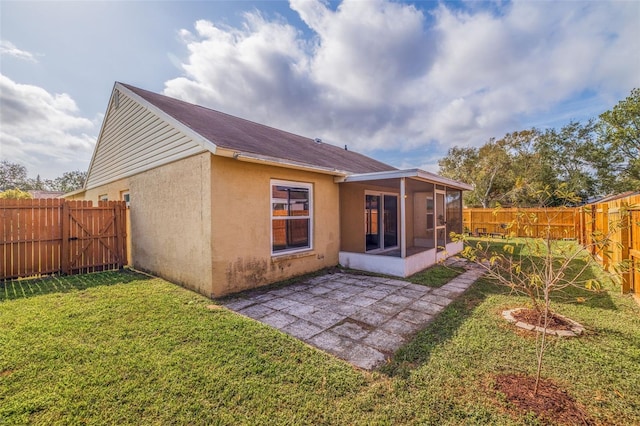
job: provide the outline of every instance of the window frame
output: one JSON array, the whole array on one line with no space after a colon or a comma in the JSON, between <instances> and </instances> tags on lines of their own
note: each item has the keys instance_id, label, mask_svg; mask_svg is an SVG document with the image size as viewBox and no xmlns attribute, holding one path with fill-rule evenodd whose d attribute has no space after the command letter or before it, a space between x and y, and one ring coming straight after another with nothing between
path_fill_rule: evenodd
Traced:
<instances>
[{"instance_id":1,"label":"window frame","mask_svg":"<svg viewBox=\"0 0 640 426\"><path fill-rule=\"evenodd\" d=\"M396 250L400 247L401 241L400 225L401 221L400 212L400 194L393 192L370 190L365 190L364 195L365 217L366 215L366 196L379 196L380 200L378 208L379 212L378 234L379 236L378 248L367 250L367 244L366 240L367 232L367 224L365 219L364 229L365 247L365 254L371 254L382 253L386 251ZM385 206L384 196L392 196L396 198L396 233L397 245L385 247L385 241L384 236L386 232L385 220L384 216Z\"/></svg>"},{"instance_id":2,"label":"window frame","mask_svg":"<svg viewBox=\"0 0 640 426\"><path fill-rule=\"evenodd\" d=\"M269 187L270 235L270 251L272 257L287 255L314 250L314 200L313 184L305 182L271 179ZM308 219L309 223L308 230L308 246L297 248L291 248L274 251L274 237L273 226L274 220L289 220L291 219ZM308 194L309 213L305 216L274 216L274 211L273 206L276 201L273 196L273 190L274 186L282 186L294 188L302 188L308 190Z\"/></svg>"},{"instance_id":3,"label":"window frame","mask_svg":"<svg viewBox=\"0 0 640 426\"><path fill-rule=\"evenodd\" d=\"M120 199L121 201L125 201L126 205L126 208L130 208L130 192L127 188L127 190L124 190L120 191Z\"/></svg>"}]
</instances>

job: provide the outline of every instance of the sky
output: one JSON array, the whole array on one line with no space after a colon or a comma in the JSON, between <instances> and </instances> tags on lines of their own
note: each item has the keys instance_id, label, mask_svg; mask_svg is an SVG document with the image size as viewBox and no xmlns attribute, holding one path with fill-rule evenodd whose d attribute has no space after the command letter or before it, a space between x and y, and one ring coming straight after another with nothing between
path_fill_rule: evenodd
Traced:
<instances>
[{"instance_id":1,"label":"sky","mask_svg":"<svg viewBox=\"0 0 640 426\"><path fill-rule=\"evenodd\" d=\"M640 1L392 1L380 0L200 1L48 1L0 1L0 159L26 165L29 176L52 179L69 170L87 171L113 86L118 81L333 144L358 151L399 168L419 168L437 173L437 162L452 147L478 146L511 132L532 128L559 128L573 120L583 122L608 110L640 86Z\"/></svg>"}]
</instances>

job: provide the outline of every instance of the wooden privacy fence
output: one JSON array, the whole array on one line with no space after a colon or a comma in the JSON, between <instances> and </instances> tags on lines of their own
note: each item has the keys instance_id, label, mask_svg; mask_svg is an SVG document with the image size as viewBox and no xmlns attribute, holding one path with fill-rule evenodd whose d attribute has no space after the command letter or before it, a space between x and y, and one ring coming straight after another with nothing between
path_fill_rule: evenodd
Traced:
<instances>
[{"instance_id":1,"label":"wooden privacy fence","mask_svg":"<svg viewBox=\"0 0 640 426\"><path fill-rule=\"evenodd\" d=\"M574 239L590 250L596 260L606 269L627 263L628 268L622 268L621 276L623 293L631 291L640 296L640 194L634 194L576 208L521 209L511 208L498 209L464 208L463 213L463 220L466 231L476 235L500 236L510 234L520 237L544 237L549 230L553 239ZM506 224L514 223L510 229L506 229Z\"/></svg>"},{"instance_id":2,"label":"wooden privacy fence","mask_svg":"<svg viewBox=\"0 0 640 426\"><path fill-rule=\"evenodd\" d=\"M628 267L621 273L623 292L632 291L640 296L640 193L600 203L591 204L578 209L579 216L578 220L580 232L578 237L582 245L589 248L596 259L605 269L628 262Z\"/></svg>"},{"instance_id":3,"label":"wooden privacy fence","mask_svg":"<svg viewBox=\"0 0 640 426\"><path fill-rule=\"evenodd\" d=\"M519 237L545 237L547 232L551 232L551 237L555 239L576 238L578 229L576 221L577 213L574 208L554 208L542 209L528 208L524 209L514 208L489 209L481 208L464 208L463 213L463 224L466 231L476 235L487 235L500 236L509 234Z\"/></svg>"},{"instance_id":4,"label":"wooden privacy fence","mask_svg":"<svg viewBox=\"0 0 640 426\"><path fill-rule=\"evenodd\" d=\"M60 273L69 274L85 273L122 268L126 262L126 203L121 201L99 202L97 207L93 206L91 201L68 201L60 199L9 200L0 198L0 280Z\"/></svg>"}]
</instances>

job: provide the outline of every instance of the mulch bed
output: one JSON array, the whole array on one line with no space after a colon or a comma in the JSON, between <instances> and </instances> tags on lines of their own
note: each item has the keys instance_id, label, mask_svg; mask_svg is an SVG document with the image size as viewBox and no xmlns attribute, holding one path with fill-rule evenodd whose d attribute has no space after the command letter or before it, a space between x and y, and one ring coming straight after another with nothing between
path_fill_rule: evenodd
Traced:
<instances>
[{"instance_id":1,"label":"mulch bed","mask_svg":"<svg viewBox=\"0 0 640 426\"><path fill-rule=\"evenodd\" d=\"M544 324L544 319L541 312L540 313L534 309L522 309L512 313L512 316L519 321L529 324L542 327ZM547 328L557 330L572 330L573 325L565 319L549 312L548 324Z\"/></svg>"},{"instance_id":2,"label":"mulch bed","mask_svg":"<svg viewBox=\"0 0 640 426\"><path fill-rule=\"evenodd\" d=\"M538 388L538 394L534 398L535 377L508 374L495 377L497 390L505 395L507 401L517 407L520 415L529 412L535 413L542 422L546 424L577 425L593 425L594 423L570 395L549 379L541 379Z\"/></svg>"}]
</instances>

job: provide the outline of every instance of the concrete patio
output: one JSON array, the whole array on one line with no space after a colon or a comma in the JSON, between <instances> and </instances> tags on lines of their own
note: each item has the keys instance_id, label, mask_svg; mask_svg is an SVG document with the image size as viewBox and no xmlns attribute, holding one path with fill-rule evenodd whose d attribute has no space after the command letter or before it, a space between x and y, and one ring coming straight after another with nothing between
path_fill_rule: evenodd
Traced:
<instances>
[{"instance_id":1,"label":"concrete patio","mask_svg":"<svg viewBox=\"0 0 640 426\"><path fill-rule=\"evenodd\" d=\"M249 291L224 302L227 308L271 326L363 369L371 370L383 364L394 352L411 339L414 334L425 327L432 319L483 274L480 270L461 260L450 258L444 264L464 267L467 271L440 288L432 288L394 279L339 273L316 277L284 287Z\"/></svg>"}]
</instances>

